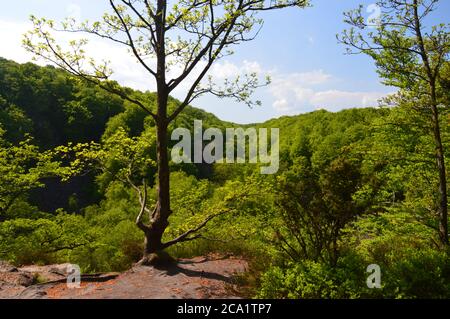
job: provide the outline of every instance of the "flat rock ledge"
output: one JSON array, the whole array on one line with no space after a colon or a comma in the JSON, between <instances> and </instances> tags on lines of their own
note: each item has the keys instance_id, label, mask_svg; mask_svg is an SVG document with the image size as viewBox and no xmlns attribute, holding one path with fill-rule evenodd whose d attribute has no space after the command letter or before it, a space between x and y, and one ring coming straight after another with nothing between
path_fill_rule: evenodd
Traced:
<instances>
[{"instance_id":1,"label":"flat rock ledge","mask_svg":"<svg viewBox=\"0 0 450 319\"><path fill-rule=\"evenodd\" d=\"M39 266L32 265L17 268L5 262L0 262L0 299L207 299L212 298L231 299L240 298L236 276L248 271L248 263L242 258L231 256L208 255L189 259L181 259L172 265L162 268L140 265L136 264L129 270L122 273L112 273L81 275L81 283L79 289L67 286L68 267L70 264Z\"/></svg>"}]
</instances>

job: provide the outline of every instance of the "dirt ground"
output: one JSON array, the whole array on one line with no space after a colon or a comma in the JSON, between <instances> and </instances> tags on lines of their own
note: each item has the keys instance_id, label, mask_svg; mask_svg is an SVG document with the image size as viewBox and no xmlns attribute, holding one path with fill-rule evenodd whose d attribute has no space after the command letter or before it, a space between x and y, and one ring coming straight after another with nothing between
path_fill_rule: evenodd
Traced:
<instances>
[{"instance_id":1,"label":"dirt ground","mask_svg":"<svg viewBox=\"0 0 450 319\"><path fill-rule=\"evenodd\" d=\"M5 263L0 263L0 299L142 299L196 299L219 298L239 298L236 292L233 278L236 274L245 272L248 266L245 260L233 257L206 256L189 259L180 259L177 264L172 265L164 269L158 269L153 267L137 266L121 274L116 273L82 276L81 288L68 288L65 270L68 265L31 266L16 268ZM44 283L35 284L36 279L48 281Z\"/></svg>"}]
</instances>

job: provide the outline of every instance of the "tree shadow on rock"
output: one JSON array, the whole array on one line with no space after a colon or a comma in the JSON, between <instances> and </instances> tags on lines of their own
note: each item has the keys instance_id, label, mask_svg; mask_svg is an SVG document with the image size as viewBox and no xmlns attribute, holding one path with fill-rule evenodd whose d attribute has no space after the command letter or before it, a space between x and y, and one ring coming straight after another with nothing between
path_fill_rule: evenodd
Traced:
<instances>
[{"instance_id":1,"label":"tree shadow on rock","mask_svg":"<svg viewBox=\"0 0 450 319\"><path fill-rule=\"evenodd\" d=\"M183 268L175 264L160 270L164 270L166 275L170 276L174 276L179 274L183 274L189 277L195 277L200 278L211 279L229 283L231 282L231 278L217 273L205 271L201 271Z\"/></svg>"}]
</instances>

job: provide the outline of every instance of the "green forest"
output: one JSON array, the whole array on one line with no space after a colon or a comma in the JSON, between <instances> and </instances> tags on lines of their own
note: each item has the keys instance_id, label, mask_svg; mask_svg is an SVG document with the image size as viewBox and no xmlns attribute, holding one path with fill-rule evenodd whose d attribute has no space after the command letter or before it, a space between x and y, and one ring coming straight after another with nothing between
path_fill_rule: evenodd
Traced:
<instances>
[{"instance_id":1,"label":"green forest","mask_svg":"<svg viewBox=\"0 0 450 319\"><path fill-rule=\"evenodd\" d=\"M359 49L374 59L378 72L385 83L398 89L398 93L388 98L378 107L348 109L337 112L323 110L292 116L284 116L261 123L242 125L223 121L214 115L172 97L167 90L141 92L102 78L96 70L97 78L63 66L41 66L31 63L20 64L0 57L0 259L16 265L72 263L80 266L83 273L126 271L141 259L145 248L144 234L152 223L147 207L160 207L162 198L158 190L162 182L161 133L169 137L174 129L181 127L194 131L194 119L203 121L203 128L276 128L280 129L279 172L271 175L260 174L260 164L194 163L168 163L170 174L170 212L159 243L179 238L176 245L160 246L170 258L189 258L215 253L246 258L249 270L236 278L241 296L249 298L450 298L450 252L447 223L450 140L450 64L448 57L450 38L448 31L438 31L438 36L423 40L421 53L401 51L402 47L418 48L406 31L386 27L370 39L385 49L378 51L367 47L353 31L337 36L345 46ZM376 264L382 271L381 287L369 288L366 283L368 266ZM48 48L24 40L28 49L41 56L49 54ZM161 114L176 114L161 132ZM358 28L357 12L347 14L348 23ZM247 91L238 91L237 100L247 101ZM168 139L167 152L177 143ZM51 22L34 20L37 27ZM102 28L94 25L91 31L102 32Z\"/></svg>"},{"instance_id":2,"label":"green forest","mask_svg":"<svg viewBox=\"0 0 450 319\"><path fill-rule=\"evenodd\" d=\"M169 250L173 257L188 257L213 252L227 252L245 256L252 261L252 272L243 279L253 296L273 298L345 298L368 297L404 298L450 297L450 257L448 251L440 249L435 212L437 179L431 139L419 117L402 108L348 109L337 113L318 111L300 116L284 117L259 124L265 127L280 127L280 169L276 175L260 175L256 164L187 164L172 166L171 183L172 207L177 213L171 216L167 236L177 235L216 211L226 209L227 213L212 221L195 242L182 243ZM45 264L69 261L80 265L85 272L124 270L140 259L143 246L142 234L134 222L140 206L136 192L121 177L132 162L132 178L138 181L145 177L149 182L149 200L154 202L155 149L154 124L142 110L52 67L39 67L30 63L22 65L2 59L0 63L1 113L1 160L0 189L1 193L0 258L19 264ZM188 107L174 125L192 126L191 118L203 119L205 126L223 127L232 125L198 109ZM376 263L382 266L384 287L380 290L368 289L365 283L367 265ZM442 116L443 140L448 147L450 141L449 115ZM154 98L154 94L134 91L133 94Z\"/></svg>"}]
</instances>

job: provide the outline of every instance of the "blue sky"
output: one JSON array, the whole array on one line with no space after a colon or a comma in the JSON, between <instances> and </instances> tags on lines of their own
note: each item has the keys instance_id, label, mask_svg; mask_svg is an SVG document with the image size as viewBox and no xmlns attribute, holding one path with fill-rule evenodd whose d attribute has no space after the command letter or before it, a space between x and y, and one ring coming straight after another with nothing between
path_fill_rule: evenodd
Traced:
<instances>
[{"instance_id":1,"label":"blue sky","mask_svg":"<svg viewBox=\"0 0 450 319\"><path fill-rule=\"evenodd\" d=\"M366 8L375 1L359 0L312 0L313 7L305 9L288 9L263 14L264 26L257 39L235 48L235 55L220 61L211 72L218 78L235 75L243 70L256 71L262 75L269 74L273 81L270 86L259 89L255 94L255 98L262 100L263 105L252 109L227 99L218 99L212 96L202 97L191 104L216 114L220 119L243 123L258 122L283 115L299 114L322 108L334 111L351 107L374 106L380 96L393 92L393 88L383 86L378 79L373 63L368 57L360 55L345 56L343 46L337 43L335 36L346 27L343 21L343 12L363 4ZM0 14L0 35L3 44L0 48L0 55L23 63L31 58L20 46L21 35L29 28L28 19L30 14L59 20L69 15L81 17L81 19L98 19L107 6L107 1L67 0L21 0L4 2ZM137 65L127 61L118 50L115 56L120 56L115 66L115 77L120 83L139 89L153 89L154 85L149 77L141 70L134 69ZM434 15L435 22L449 22L450 1L442 0L439 9ZM96 45L95 54L109 52L114 59L114 51L105 46ZM182 87L175 95L181 97L183 93Z\"/></svg>"}]
</instances>

